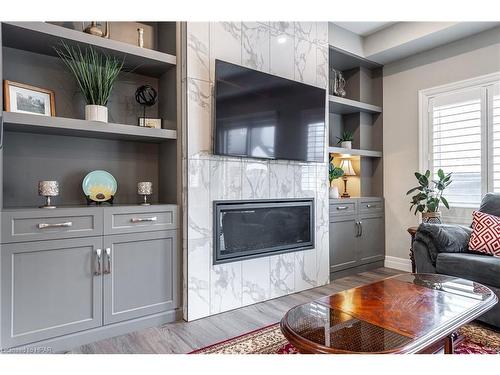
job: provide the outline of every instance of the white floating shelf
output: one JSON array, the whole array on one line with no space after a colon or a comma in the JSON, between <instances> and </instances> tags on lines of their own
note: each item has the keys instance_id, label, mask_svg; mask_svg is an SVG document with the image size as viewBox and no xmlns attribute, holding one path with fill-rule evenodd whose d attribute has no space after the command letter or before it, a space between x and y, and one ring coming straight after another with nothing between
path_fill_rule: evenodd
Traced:
<instances>
[{"instance_id":1,"label":"white floating shelf","mask_svg":"<svg viewBox=\"0 0 500 375\"><path fill-rule=\"evenodd\" d=\"M338 147L329 147L328 149L329 153L335 153L347 155L353 155L357 156L368 157L381 158L382 156L382 152L380 151L367 150L355 149L349 149Z\"/></svg>"}]
</instances>

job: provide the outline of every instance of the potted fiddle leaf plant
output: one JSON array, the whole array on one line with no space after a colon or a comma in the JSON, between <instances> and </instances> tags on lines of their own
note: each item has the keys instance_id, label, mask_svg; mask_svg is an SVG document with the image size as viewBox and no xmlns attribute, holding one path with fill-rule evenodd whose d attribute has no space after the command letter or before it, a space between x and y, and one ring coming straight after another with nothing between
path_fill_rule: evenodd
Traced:
<instances>
[{"instance_id":1,"label":"potted fiddle leaf plant","mask_svg":"<svg viewBox=\"0 0 500 375\"><path fill-rule=\"evenodd\" d=\"M85 111L85 119L92 121L108 122L108 111L107 104L114 84L124 65L124 59L121 60L115 57L107 55L97 51L91 45L83 50L78 46L69 46L65 43L61 41L61 46L54 48L59 57L74 77L80 90L83 95L86 102Z\"/></svg>"},{"instance_id":2,"label":"potted fiddle leaf plant","mask_svg":"<svg viewBox=\"0 0 500 375\"><path fill-rule=\"evenodd\" d=\"M451 184L452 173L445 174L442 169L439 169L437 173L437 179L433 180L431 177L431 173L428 169L424 174L415 171L415 176L417 179L419 185L411 189L407 192L407 196L413 193L417 193L412 196L410 211L414 210L415 216L419 212L421 213L423 222L436 223L441 223L441 219L440 202L449 210L449 203L443 195L444 190Z\"/></svg>"},{"instance_id":3,"label":"potted fiddle leaf plant","mask_svg":"<svg viewBox=\"0 0 500 375\"><path fill-rule=\"evenodd\" d=\"M333 199L338 199L339 197L339 192L338 188L333 182L344 175L344 171L339 167L336 167L333 163L333 157L334 156L330 155L329 160L329 181L330 185L329 190L329 197Z\"/></svg>"},{"instance_id":4,"label":"potted fiddle leaf plant","mask_svg":"<svg viewBox=\"0 0 500 375\"><path fill-rule=\"evenodd\" d=\"M341 145L339 146L346 149L350 149L352 148L353 134L351 131L346 130L344 131L343 131L340 137L335 137L339 140L337 144Z\"/></svg>"}]
</instances>

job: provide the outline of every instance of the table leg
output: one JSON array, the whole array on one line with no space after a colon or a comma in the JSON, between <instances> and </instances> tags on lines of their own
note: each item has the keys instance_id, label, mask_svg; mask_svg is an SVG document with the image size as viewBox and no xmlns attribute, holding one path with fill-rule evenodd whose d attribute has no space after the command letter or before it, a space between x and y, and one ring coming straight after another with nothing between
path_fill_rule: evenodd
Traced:
<instances>
[{"instance_id":1,"label":"table leg","mask_svg":"<svg viewBox=\"0 0 500 375\"><path fill-rule=\"evenodd\" d=\"M453 333L452 334L447 337L446 337L445 341L444 350L444 354L454 354L454 343L456 335L457 334Z\"/></svg>"},{"instance_id":2,"label":"table leg","mask_svg":"<svg viewBox=\"0 0 500 375\"><path fill-rule=\"evenodd\" d=\"M413 250L413 245L410 249L409 257L411 262L412 273L415 273L416 271L416 267L414 255Z\"/></svg>"},{"instance_id":3,"label":"table leg","mask_svg":"<svg viewBox=\"0 0 500 375\"><path fill-rule=\"evenodd\" d=\"M410 262L411 260L412 273L415 273L416 271L416 267L413 249L413 245L415 238L416 233L418 229L418 227L411 227L407 229L408 232L411 236L410 250L409 254Z\"/></svg>"}]
</instances>

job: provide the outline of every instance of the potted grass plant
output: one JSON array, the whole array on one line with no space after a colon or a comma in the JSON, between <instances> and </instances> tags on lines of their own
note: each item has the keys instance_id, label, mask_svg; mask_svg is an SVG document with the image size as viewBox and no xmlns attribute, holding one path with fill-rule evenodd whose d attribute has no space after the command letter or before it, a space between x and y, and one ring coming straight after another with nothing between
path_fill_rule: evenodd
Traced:
<instances>
[{"instance_id":1,"label":"potted grass plant","mask_svg":"<svg viewBox=\"0 0 500 375\"><path fill-rule=\"evenodd\" d=\"M66 43L62 42L60 47L55 49L59 57L77 81L78 86L84 97L86 103L85 110L85 120L93 121L108 122L108 111L107 104L114 84L119 74L123 67L124 60L98 52L91 46L83 50L78 46L68 46Z\"/></svg>"},{"instance_id":2,"label":"potted grass plant","mask_svg":"<svg viewBox=\"0 0 500 375\"><path fill-rule=\"evenodd\" d=\"M428 169L424 174L415 171L415 177L417 178L419 185L409 190L406 195L409 195L416 192L416 194L412 196L410 211L414 210L415 216L419 212L421 213L423 222L436 223L441 223L441 219L440 202L449 210L449 203L443 195L444 190L451 184L452 173L445 174L442 169L439 169L437 173L437 180L431 180L431 173Z\"/></svg>"},{"instance_id":3,"label":"potted grass plant","mask_svg":"<svg viewBox=\"0 0 500 375\"><path fill-rule=\"evenodd\" d=\"M339 193L338 186L336 186L333 182L344 175L344 171L339 167L334 166L333 162L333 158L330 154L329 161L329 193L329 197L333 199L335 199L339 198Z\"/></svg>"},{"instance_id":4,"label":"potted grass plant","mask_svg":"<svg viewBox=\"0 0 500 375\"><path fill-rule=\"evenodd\" d=\"M352 149L353 133L347 130L345 130L341 135L341 137L335 137L338 139L338 143L336 143L340 145L340 147L347 149Z\"/></svg>"}]
</instances>

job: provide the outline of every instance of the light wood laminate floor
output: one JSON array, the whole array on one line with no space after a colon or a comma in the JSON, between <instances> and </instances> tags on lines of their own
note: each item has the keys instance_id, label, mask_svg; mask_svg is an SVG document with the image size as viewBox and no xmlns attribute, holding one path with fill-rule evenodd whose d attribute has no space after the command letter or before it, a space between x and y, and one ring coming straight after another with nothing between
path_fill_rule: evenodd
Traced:
<instances>
[{"instance_id":1,"label":"light wood laminate floor","mask_svg":"<svg viewBox=\"0 0 500 375\"><path fill-rule=\"evenodd\" d=\"M403 272L387 268L381 268L338 279L327 285L311 289L208 317L190 322L180 321L138 331L78 347L70 353L98 353L103 354L126 353L187 353L206 346L280 321L286 311L296 305L310 301L318 298L365 284Z\"/></svg>"}]
</instances>

